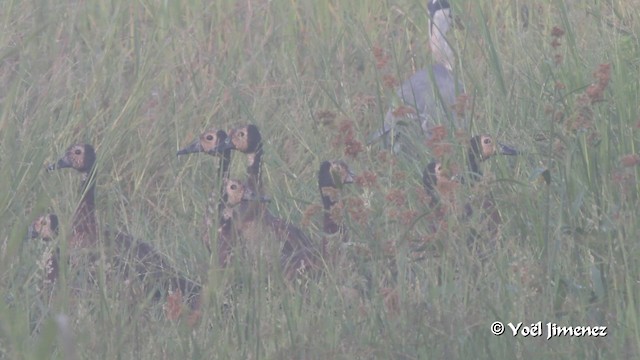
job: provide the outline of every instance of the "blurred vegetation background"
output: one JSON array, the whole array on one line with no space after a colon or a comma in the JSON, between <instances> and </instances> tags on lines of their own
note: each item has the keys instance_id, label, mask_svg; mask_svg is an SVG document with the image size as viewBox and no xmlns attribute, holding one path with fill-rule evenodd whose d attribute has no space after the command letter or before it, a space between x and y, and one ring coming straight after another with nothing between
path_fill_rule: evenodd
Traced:
<instances>
[{"instance_id":1,"label":"blurred vegetation background","mask_svg":"<svg viewBox=\"0 0 640 360\"><path fill-rule=\"evenodd\" d=\"M496 157L485 164L489 186L504 220L494 255L482 262L464 247L470 225L453 216L443 230L433 234L420 177L423 167L438 155L426 147L423 160L395 159L378 145L366 146L369 134L381 124L398 83L429 62L427 13L425 0L296 2L283 0L207 1L5 1L0 12L0 226L0 359L135 358L139 359L212 358L388 358L407 359L430 358L638 358L640 350L638 180L640 23L638 1L468 0L451 1L457 27L448 36L457 56L456 72L467 88L462 110L473 122L468 132L448 134L450 162L460 164L467 136L484 132L519 148L523 155L513 159ZM322 237L316 174L321 160L343 158L360 177L359 185L344 189L352 247L346 251L348 260L302 292L291 290L278 279L237 264L230 272L217 271L199 238L207 194L216 186L216 161L204 155L176 159L175 152L209 127L226 129L248 123L259 125L265 142L263 173L273 213L300 225L314 240ZM79 200L77 175L65 170L48 174L43 170L72 143L93 143L98 155L97 200L100 223L122 229L153 245L189 276L207 284L202 320L192 329L185 320L168 321L161 305L125 295L124 287L102 287L80 296L61 285L54 293L42 286L42 242L24 240L30 221L43 212L56 212L61 220L60 242L68 236L72 214ZM489 326L494 320L517 323L554 322L560 325L607 325L608 337L554 339L492 336ZM245 158L235 155L232 176L244 178ZM456 196L465 200L474 189L466 189Z\"/></svg>"}]
</instances>

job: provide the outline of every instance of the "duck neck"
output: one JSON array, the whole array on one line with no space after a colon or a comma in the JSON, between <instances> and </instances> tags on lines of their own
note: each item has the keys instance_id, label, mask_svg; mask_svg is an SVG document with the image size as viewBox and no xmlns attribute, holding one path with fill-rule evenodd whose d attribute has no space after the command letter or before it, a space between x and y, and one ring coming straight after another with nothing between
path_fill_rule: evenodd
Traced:
<instances>
[{"instance_id":1,"label":"duck neck","mask_svg":"<svg viewBox=\"0 0 640 360\"><path fill-rule=\"evenodd\" d=\"M248 154L248 159L249 159L247 168L248 180L248 184L250 189L256 192L257 195L262 195L261 169L262 155L263 155L262 144L260 143L257 148L254 152Z\"/></svg>"},{"instance_id":2,"label":"duck neck","mask_svg":"<svg viewBox=\"0 0 640 360\"><path fill-rule=\"evenodd\" d=\"M71 246L80 248L89 246L97 242L97 223L95 213L95 172L93 168L92 170L83 174L83 180L80 188L82 197L73 218L73 234Z\"/></svg>"},{"instance_id":3,"label":"duck neck","mask_svg":"<svg viewBox=\"0 0 640 360\"><path fill-rule=\"evenodd\" d=\"M337 203L337 201L332 200L330 196L326 195L323 192L322 198L324 210L323 213L323 229L325 233L330 234L336 234L339 230L339 226L334 220L331 215L334 207ZM334 187L330 189L337 191Z\"/></svg>"},{"instance_id":4,"label":"duck neck","mask_svg":"<svg viewBox=\"0 0 640 360\"><path fill-rule=\"evenodd\" d=\"M472 184L480 180L483 176L483 174L480 168L478 157L474 152L475 151L470 151L468 155L468 162L470 177L471 179L470 184Z\"/></svg>"},{"instance_id":5,"label":"duck neck","mask_svg":"<svg viewBox=\"0 0 640 360\"><path fill-rule=\"evenodd\" d=\"M429 186L430 187L425 186L425 189L430 198L429 203L429 207L433 207L437 206L440 202L439 196L437 192L433 187Z\"/></svg>"},{"instance_id":6,"label":"duck neck","mask_svg":"<svg viewBox=\"0 0 640 360\"><path fill-rule=\"evenodd\" d=\"M338 203L338 193L339 191L336 186L331 173L331 162L326 161L321 164L318 176L318 184L323 206L323 229L326 234L336 234L339 230L339 226L331 216L333 207Z\"/></svg>"},{"instance_id":7,"label":"duck neck","mask_svg":"<svg viewBox=\"0 0 640 360\"><path fill-rule=\"evenodd\" d=\"M233 248L233 236L232 232L233 226L232 220L233 214L233 209L226 207L223 202L222 205L219 209L220 211L219 216L218 239L217 249L218 261L219 266L223 267L227 267L230 261Z\"/></svg>"},{"instance_id":8,"label":"duck neck","mask_svg":"<svg viewBox=\"0 0 640 360\"><path fill-rule=\"evenodd\" d=\"M218 218L219 234L223 225L224 217L223 211L224 211L227 200L225 189L225 182L229 177L229 171L231 151L230 149L223 152L219 160L219 164L217 176L219 186L219 190L217 193L215 186L209 196L205 212L204 221L204 227L203 242L210 253L212 252L211 247L212 238L210 230L215 223L214 219ZM220 234L218 238L220 240Z\"/></svg>"},{"instance_id":9,"label":"duck neck","mask_svg":"<svg viewBox=\"0 0 640 360\"><path fill-rule=\"evenodd\" d=\"M220 160L218 172L218 179L220 186L219 192L218 211L218 215L220 218L220 223L222 223L222 212L225 206L227 199L225 191L225 182L229 177L229 170L231 159L231 149L224 151ZM212 195L213 198L213 192Z\"/></svg>"},{"instance_id":10,"label":"duck neck","mask_svg":"<svg viewBox=\"0 0 640 360\"><path fill-rule=\"evenodd\" d=\"M220 181L221 179L223 184L225 179L228 179L229 175L229 170L231 159L231 150L229 149L224 151L221 158L220 157L220 162L218 172L218 177ZM224 192L224 186L221 186L221 191Z\"/></svg>"}]
</instances>

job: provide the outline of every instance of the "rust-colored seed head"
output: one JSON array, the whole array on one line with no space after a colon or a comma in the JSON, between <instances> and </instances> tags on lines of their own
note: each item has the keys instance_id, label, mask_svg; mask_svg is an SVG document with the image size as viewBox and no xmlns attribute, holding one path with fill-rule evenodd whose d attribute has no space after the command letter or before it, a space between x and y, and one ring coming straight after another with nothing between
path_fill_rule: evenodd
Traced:
<instances>
[{"instance_id":1,"label":"rust-colored seed head","mask_svg":"<svg viewBox=\"0 0 640 360\"><path fill-rule=\"evenodd\" d=\"M355 181L358 186L368 188L372 188L377 186L377 176L374 172L370 171L363 171L360 176L356 177Z\"/></svg>"},{"instance_id":2,"label":"rust-colored seed head","mask_svg":"<svg viewBox=\"0 0 640 360\"><path fill-rule=\"evenodd\" d=\"M558 26L554 26L552 29L551 36L557 38L559 38L563 36L565 32L563 29Z\"/></svg>"},{"instance_id":3,"label":"rust-colored seed head","mask_svg":"<svg viewBox=\"0 0 640 360\"><path fill-rule=\"evenodd\" d=\"M622 166L627 167L631 167L636 166L640 164L640 155L638 154L627 154L622 157L621 162Z\"/></svg>"}]
</instances>

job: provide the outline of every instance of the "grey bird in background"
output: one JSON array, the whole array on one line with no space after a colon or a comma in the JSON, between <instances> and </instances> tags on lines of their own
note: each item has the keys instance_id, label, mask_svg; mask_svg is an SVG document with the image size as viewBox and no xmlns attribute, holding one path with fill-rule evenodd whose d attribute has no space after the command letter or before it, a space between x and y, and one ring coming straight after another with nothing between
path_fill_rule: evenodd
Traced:
<instances>
[{"instance_id":1,"label":"grey bird in background","mask_svg":"<svg viewBox=\"0 0 640 360\"><path fill-rule=\"evenodd\" d=\"M450 110L456 101L456 89L463 91L463 86L458 80L453 71L455 59L453 51L446 39L446 35L452 25L450 3L446 0L429 0L428 5L430 16L430 36L429 43L433 61L432 65L418 71L405 81L397 91L397 95L404 106L412 108L415 112L414 114L395 116L393 105L388 111L385 117L383 126L372 135L368 144L370 144L382 138L386 147L392 146L394 152L405 152L412 151L409 143L416 140L420 141L430 137L430 129L441 123L443 119L453 119L455 128L464 128L463 119L456 119L454 113ZM407 129L403 132L398 125L401 120L409 120ZM421 126L419 131L413 125L417 122ZM417 133L419 139L415 139Z\"/></svg>"}]
</instances>

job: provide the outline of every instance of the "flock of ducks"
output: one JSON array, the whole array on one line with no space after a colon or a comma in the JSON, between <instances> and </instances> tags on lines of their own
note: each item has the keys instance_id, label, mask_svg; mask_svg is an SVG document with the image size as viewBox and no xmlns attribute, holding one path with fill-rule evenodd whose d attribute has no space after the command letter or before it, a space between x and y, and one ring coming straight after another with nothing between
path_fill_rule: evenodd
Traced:
<instances>
[{"instance_id":1,"label":"flock of ducks","mask_svg":"<svg viewBox=\"0 0 640 360\"><path fill-rule=\"evenodd\" d=\"M238 249L247 248L252 251L254 258L260 256L279 259L278 264L271 264L281 268L285 279L292 280L301 275L316 275L322 270L328 250L326 245L318 246L299 228L287 221L272 214L266 206L268 199L263 196L263 184L261 178L262 138L256 125L249 125L232 129L228 134L222 130L208 130L192 143L177 152L178 156L203 152L219 158L219 187L213 189L204 221L203 241L211 253L212 243L217 240L216 249L219 267L228 267ZM58 161L47 167L48 171L69 168L76 170L82 177L80 189L81 198L71 223L71 235L67 243L67 256L65 260L70 268L77 269L97 261L103 248L108 250L108 260L115 273L113 277L138 278L153 299L162 299L167 290L181 293L193 310L198 309L202 287L182 274L171 265L170 261L154 249L152 245L123 232L113 234L108 231L100 233L96 216L95 192L96 152L90 144L76 144L69 147ZM344 161L324 161L321 166L318 177L325 214L324 230L329 235L338 232L340 227L329 215L338 201L336 192L344 184L352 183L354 175ZM49 242L58 235L58 217L54 214L47 214L37 218L29 228L29 237ZM231 151L238 151L245 154L248 160L246 181L230 178ZM60 252L58 248L46 261L46 279L52 283L59 277L61 263ZM275 248L280 254L260 252L269 247L265 239L276 240ZM217 232L214 236L209 230L217 224ZM329 195L330 189L336 190Z\"/></svg>"},{"instance_id":2,"label":"flock of ducks","mask_svg":"<svg viewBox=\"0 0 640 360\"><path fill-rule=\"evenodd\" d=\"M257 126L250 124L227 131L216 129L207 130L194 141L177 152L177 157L203 152L218 159L218 180L211 193L203 223L203 241L209 252L217 254L218 267L224 268L245 255L266 260L270 267L279 267L285 279L291 281L301 276L315 277L336 259L336 245L349 240L347 229L339 222L340 192L344 185L354 183L355 175L344 161L324 161L319 165L318 184L323 207L323 241L314 242L299 227L273 214L268 208L261 173L263 150L262 136ZM168 290L180 292L192 309L198 308L203 287L172 266L170 261L150 244L123 232L99 231L95 205L96 151L90 144L77 144L69 147L59 160L48 167L48 171L70 168L78 172L82 179L80 189L81 199L71 221L71 230L64 263L58 249L47 260L46 278L53 282L59 277L61 264L66 263L71 270L96 262L104 249L117 277L140 280L149 295L156 300L165 297ZM405 103L415 108L420 127L427 133L433 125L433 109L438 106L435 97L441 98L446 106L455 94L455 89L460 87L452 71L453 54L443 36L450 27L450 9L447 1L431 0L429 6L432 23L430 28L431 46L436 62L431 69L425 69L415 74L402 85L398 93ZM487 134L470 138L467 157L468 173L458 178L446 176L442 163L434 161L427 165L422 175L423 186L431 198L430 207L436 209L439 205L439 185L452 182L472 185L483 177L480 163L497 154L517 155L514 149L498 143ZM476 229L476 233L484 233L493 238L501 220L492 197L489 193L481 199L480 206L471 203L465 204L461 217L470 218L477 215L490 219L487 229ZM50 241L58 234L58 218L54 213L38 217L29 228L29 237ZM247 160L245 181L230 177L231 151L243 153ZM387 137L397 122L390 109L383 126L373 137Z\"/></svg>"},{"instance_id":3,"label":"flock of ducks","mask_svg":"<svg viewBox=\"0 0 640 360\"><path fill-rule=\"evenodd\" d=\"M216 251L220 268L228 267L239 249L248 248L254 258L261 257L266 260L278 259L277 264L288 282L302 275L317 276L327 264L332 264L336 257L337 244L348 241L347 229L336 218L336 208L340 201L340 192L344 185L354 183L355 175L344 161L322 161L318 173L318 185L323 206L323 238L321 244L314 243L300 228L272 214L268 208L261 178L262 138L255 124L232 129L228 134L222 130L207 130L195 141L177 152L178 156L202 152L219 158L218 186L214 187L205 216L203 238L208 249L212 252L212 243L217 242ZM95 191L95 149L89 144L77 144L69 147L59 160L48 167L48 171L71 168L80 173L82 178L80 189L81 199L71 221L71 235L67 243L69 268L76 268L97 261L102 246L109 250L110 261L119 276L129 278L132 274L140 280L154 299L162 299L167 290L179 291L193 309L198 307L202 287L182 274L150 244L139 240L124 232L113 234L107 231L100 233L96 216ZM468 150L468 176L455 179L446 176L441 163L435 160L427 165L422 175L424 188L432 198L431 207L437 208L439 195L438 185L453 181L472 184L482 177L480 163L497 154L516 155L516 150L495 142L489 135L471 137ZM54 213L37 217L29 229L29 237L50 241L58 234L58 218ZM484 197L480 210L482 216L491 219L488 229L481 231L494 236L501 219L491 195ZM231 150L243 152L248 160L245 181L230 178ZM47 261L47 280L54 282L59 274L60 252L56 251ZM471 204L466 204L463 216L470 218L475 210ZM217 225L215 236L208 230ZM260 252L271 247L272 252Z\"/></svg>"},{"instance_id":4,"label":"flock of ducks","mask_svg":"<svg viewBox=\"0 0 640 360\"><path fill-rule=\"evenodd\" d=\"M201 152L220 157L219 173L220 189L213 189L204 221L205 232L204 243L211 252L211 243L214 239L207 231L214 223L214 215L218 218L217 245L218 262L221 266L227 267L232 257L237 238L242 238L244 247L256 257L261 255L260 251L266 250L264 246L265 238L270 236L281 240L279 255L280 263L286 278L291 279L297 274L304 273L321 267L322 254L304 232L287 221L279 218L271 213L265 205L268 200L264 196L264 188L261 176L261 167L263 151L262 137L257 126L251 124L233 129L228 134L222 130L208 130L188 146L178 151L177 156ZM234 150L245 154L248 160L245 182L229 178L230 151ZM215 202L215 194L220 198ZM211 205L217 203L215 210ZM273 258L267 254L267 258Z\"/></svg>"}]
</instances>

